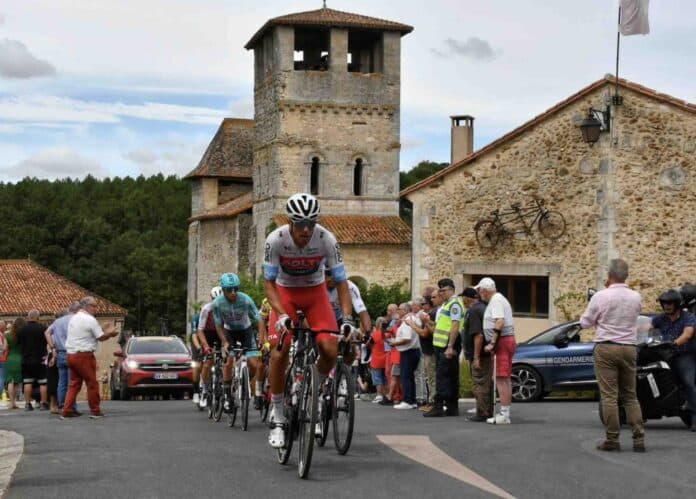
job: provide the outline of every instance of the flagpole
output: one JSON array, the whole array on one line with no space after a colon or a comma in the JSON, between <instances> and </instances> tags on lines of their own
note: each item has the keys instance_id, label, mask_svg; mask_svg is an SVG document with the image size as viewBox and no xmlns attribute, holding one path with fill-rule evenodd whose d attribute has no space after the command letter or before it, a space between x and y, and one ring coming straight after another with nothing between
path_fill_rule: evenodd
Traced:
<instances>
[{"instance_id":1,"label":"flagpole","mask_svg":"<svg viewBox=\"0 0 696 499\"><path fill-rule=\"evenodd\" d=\"M615 89L614 104L618 106L619 100L619 64L620 42L620 35L621 13L621 6L619 5L618 13L617 34L616 62L615 81Z\"/></svg>"}]
</instances>

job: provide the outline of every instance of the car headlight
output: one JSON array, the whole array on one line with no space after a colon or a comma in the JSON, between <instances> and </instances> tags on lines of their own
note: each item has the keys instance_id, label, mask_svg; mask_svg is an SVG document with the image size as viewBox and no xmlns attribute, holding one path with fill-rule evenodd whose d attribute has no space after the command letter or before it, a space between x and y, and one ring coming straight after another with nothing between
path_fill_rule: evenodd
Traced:
<instances>
[{"instance_id":1,"label":"car headlight","mask_svg":"<svg viewBox=\"0 0 696 499\"><path fill-rule=\"evenodd\" d=\"M128 360L126 363L127 367L130 369L137 369L139 366L138 362L134 360Z\"/></svg>"},{"instance_id":2,"label":"car headlight","mask_svg":"<svg viewBox=\"0 0 696 499\"><path fill-rule=\"evenodd\" d=\"M196 368L200 367L200 362L196 361L191 361L190 363L191 367L195 369Z\"/></svg>"}]
</instances>

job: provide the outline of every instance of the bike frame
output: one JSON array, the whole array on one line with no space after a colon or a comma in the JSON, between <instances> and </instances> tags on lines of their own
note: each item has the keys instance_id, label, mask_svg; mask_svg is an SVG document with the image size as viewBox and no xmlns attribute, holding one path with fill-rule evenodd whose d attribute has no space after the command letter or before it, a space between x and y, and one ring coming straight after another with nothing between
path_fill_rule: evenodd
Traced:
<instances>
[{"instance_id":1,"label":"bike frame","mask_svg":"<svg viewBox=\"0 0 696 499\"><path fill-rule=\"evenodd\" d=\"M519 206L513 206L510 211L501 212L498 210L493 211L493 222L501 231L513 234L520 234L518 233L530 234L533 228L538 221L548 210L539 199L534 198L535 207L524 208ZM508 230L505 226L519 222L524 228L523 230ZM527 220L531 220L528 225Z\"/></svg>"}]
</instances>

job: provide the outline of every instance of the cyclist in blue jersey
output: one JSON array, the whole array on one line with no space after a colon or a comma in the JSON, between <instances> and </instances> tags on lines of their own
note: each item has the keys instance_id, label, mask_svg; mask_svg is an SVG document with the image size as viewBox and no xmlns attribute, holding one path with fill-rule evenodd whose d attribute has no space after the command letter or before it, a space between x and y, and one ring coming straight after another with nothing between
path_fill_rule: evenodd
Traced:
<instances>
[{"instance_id":1,"label":"cyclist in blue jersey","mask_svg":"<svg viewBox=\"0 0 696 499\"><path fill-rule=\"evenodd\" d=\"M239 342L243 348L249 349L246 354L248 363L250 377L255 377L257 368L259 353L257 346L257 339L252 326L252 321L256 321L260 338L265 338L265 325L252 298L240 291L240 281L238 276L232 272L221 275L220 282L223 293L212 302L212 310L217 333L223 346L223 351L227 352L229 348ZM232 374L234 366L234 357L229 354L223 369L224 397L224 409L229 411L232 398L231 393Z\"/></svg>"}]
</instances>

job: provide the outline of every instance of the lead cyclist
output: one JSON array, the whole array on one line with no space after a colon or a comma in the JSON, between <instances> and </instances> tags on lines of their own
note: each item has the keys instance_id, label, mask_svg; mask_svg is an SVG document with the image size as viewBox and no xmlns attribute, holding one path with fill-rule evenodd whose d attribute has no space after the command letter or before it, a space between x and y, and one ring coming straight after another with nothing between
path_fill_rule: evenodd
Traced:
<instances>
[{"instance_id":1,"label":"lead cyclist","mask_svg":"<svg viewBox=\"0 0 696 499\"><path fill-rule=\"evenodd\" d=\"M285 207L290 223L276 229L266 238L264 256L265 294L271 306L269 340L272 345L277 345L281 336L287 331L287 319L296 320L296 311L303 311L312 330L317 332L316 341L319 354L317 365L321 383L335 365L337 354L337 338L325 331L335 331L336 320L324 281L324 264L329 267L336 285L340 307L343 313L340 330L344 334L353 333L352 306L340 246L332 233L317 223L320 212L319 201L311 194L299 193L289 198ZM272 447L281 448L285 446L283 426L285 419L283 411L283 392L292 336L285 334L281 351L273 347L270 372L270 384L272 396L269 442Z\"/></svg>"}]
</instances>

